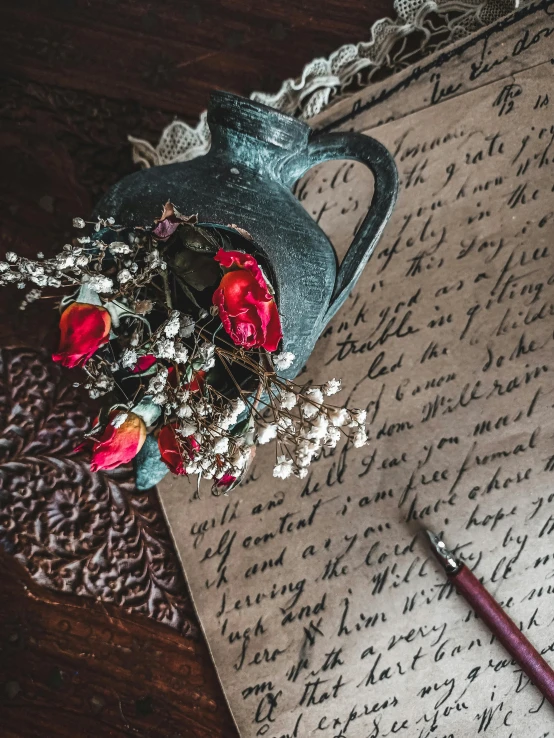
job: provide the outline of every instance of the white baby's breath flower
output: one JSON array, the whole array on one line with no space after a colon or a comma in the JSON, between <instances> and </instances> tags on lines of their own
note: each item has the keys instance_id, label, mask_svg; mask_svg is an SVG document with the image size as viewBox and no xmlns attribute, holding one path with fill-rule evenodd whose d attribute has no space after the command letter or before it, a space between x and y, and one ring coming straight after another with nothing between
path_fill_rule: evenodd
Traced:
<instances>
[{"instance_id":1,"label":"white baby's breath flower","mask_svg":"<svg viewBox=\"0 0 554 738\"><path fill-rule=\"evenodd\" d=\"M167 383L168 377L168 370L166 367L160 366L157 372L150 380L148 387L147 394L157 394L161 392L165 389Z\"/></svg>"},{"instance_id":2,"label":"white baby's breath flower","mask_svg":"<svg viewBox=\"0 0 554 738\"><path fill-rule=\"evenodd\" d=\"M111 279L103 275L94 275L87 281L87 285L94 291L98 293L108 293L112 292L113 288L113 283Z\"/></svg>"},{"instance_id":3,"label":"white baby's breath flower","mask_svg":"<svg viewBox=\"0 0 554 738\"><path fill-rule=\"evenodd\" d=\"M277 463L274 467L273 472L273 476L277 478L286 479L290 476L293 470L293 466L292 461L285 456L280 454L277 459Z\"/></svg>"},{"instance_id":4,"label":"white baby's breath flower","mask_svg":"<svg viewBox=\"0 0 554 738\"><path fill-rule=\"evenodd\" d=\"M301 397L302 401L302 416L308 419L314 417L320 413L320 406L323 402L323 395L320 389L316 387L312 387L307 389Z\"/></svg>"},{"instance_id":5,"label":"white baby's breath flower","mask_svg":"<svg viewBox=\"0 0 554 738\"><path fill-rule=\"evenodd\" d=\"M323 393L319 387L310 387L304 392L304 396L308 397L315 402L319 404L323 404Z\"/></svg>"},{"instance_id":6,"label":"white baby's breath flower","mask_svg":"<svg viewBox=\"0 0 554 738\"><path fill-rule=\"evenodd\" d=\"M86 224L84 220L83 219L79 217L75 217L73 220L73 227L80 229L84 228Z\"/></svg>"},{"instance_id":7,"label":"white baby's breath flower","mask_svg":"<svg viewBox=\"0 0 554 738\"><path fill-rule=\"evenodd\" d=\"M175 358L174 356L176 362L182 364L186 363L187 359L188 359L189 353L188 349L180 343L176 342L175 345Z\"/></svg>"},{"instance_id":8,"label":"white baby's breath flower","mask_svg":"<svg viewBox=\"0 0 554 738\"><path fill-rule=\"evenodd\" d=\"M97 399L112 390L115 384L114 379L105 375L102 375L94 379L92 379L84 386L89 392L89 396L93 399Z\"/></svg>"},{"instance_id":9,"label":"white baby's breath flower","mask_svg":"<svg viewBox=\"0 0 554 738\"><path fill-rule=\"evenodd\" d=\"M236 420L243 412L246 408L245 402L240 397L235 399L231 403L232 413Z\"/></svg>"},{"instance_id":10,"label":"white baby's breath flower","mask_svg":"<svg viewBox=\"0 0 554 738\"><path fill-rule=\"evenodd\" d=\"M160 337L156 343L153 350L154 355L159 358L166 359L173 359L175 356L175 344L171 339L167 338Z\"/></svg>"},{"instance_id":11,"label":"white baby's breath flower","mask_svg":"<svg viewBox=\"0 0 554 738\"><path fill-rule=\"evenodd\" d=\"M179 425L178 429L180 434L186 437L190 436L197 432L198 426L193 422L189 420L185 420Z\"/></svg>"},{"instance_id":12,"label":"white baby's breath flower","mask_svg":"<svg viewBox=\"0 0 554 738\"><path fill-rule=\"evenodd\" d=\"M87 266L91 260L91 257L85 254L81 254L76 258L75 262L75 266L79 268L83 268Z\"/></svg>"},{"instance_id":13,"label":"white baby's breath flower","mask_svg":"<svg viewBox=\"0 0 554 738\"><path fill-rule=\"evenodd\" d=\"M0 262L0 273L3 273L9 271L10 267L8 263L4 262Z\"/></svg>"},{"instance_id":14,"label":"white baby's breath flower","mask_svg":"<svg viewBox=\"0 0 554 738\"><path fill-rule=\"evenodd\" d=\"M202 399L196 403L196 410L199 415L203 416L208 415L208 414L211 409L211 407L206 400Z\"/></svg>"},{"instance_id":15,"label":"white baby's breath flower","mask_svg":"<svg viewBox=\"0 0 554 738\"><path fill-rule=\"evenodd\" d=\"M178 334L180 327L180 312L177 310L173 310L171 314L167 323L164 328L164 332L166 336L170 338L174 337Z\"/></svg>"},{"instance_id":16,"label":"white baby's breath flower","mask_svg":"<svg viewBox=\"0 0 554 738\"><path fill-rule=\"evenodd\" d=\"M258 430L258 443L262 445L267 443L276 438L277 434L277 424L269 424L262 427Z\"/></svg>"},{"instance_id":17,"label":"white baby's breath flower","mask_svg":"<svg viewBox=\"0 0 554 738\"><path fill-rule=\"evenodd\" d=\"M297 459L296 459L298 467L306 467L310 465L312 460L312 454L308 452L298 452Z\"/></svg>"},{"instance_id":18,"label":"white baby's breath flower","mask_svg":"<svg viewBox=\"0 0 554 738\"><path fill-rule=\"evenodd\" d=\"M368 442L368 438L366 430L362 427L358 427L354 435L353 439L353 443L354 447L359 448L365 446Z\"/></svg>"},{"instance_id":19,"label":"white baby's breath flower","mask_svg":"<svg viewBox=\"0 0 554 738\"><path fill-rule=\"evenodd\" d=\"M178 398L181 403L184 403L188 401L190 396L190 391L186 389L180 389L179 391Z\"/></svg>"},{"instance_id":20,"label":"white baby's breath flower","mask_svg":"<svg viewBox=\"0 0 554 738\"><path fill-rule=\"evenodd\" d=\"M109 245L109 249L113 255L125 255L131 253L132 251L131 247L127 244L123 242L119 241L115 241Z\"/></svg>"},{"instance_id":21,"label":"white baby's breath flower","mask_svg":"<svg viewBox=\"0 0 554 738\"><path fill-rule=\"evenodd\" d=\"M226 430L233 426L237 423L239 416L243 413L246 408L246 406L242 398L236 398L228 404L222 416L218 420L218 424L221 429Z\"/></svg>"},{"instance_id":22,"label":"white baby's breath flower","mask_svg":"<svg viewBox=\"0 0 554 738\"><path fill-rule=\"evenodd\" d=\"M121 427L128 417L128 413L126 412L119 412L113 419L111 422L112 426L117 429L117 428Z\"/></svg>"},{"instance_id":23,"label":"white baby's breath flower","mask_svg":"<svg viewBox=\"0 0 554 738\"><path fill-rule=\"evenodd\" d=\"M239 472L243 469L247 462L250 454L250 450L246 450L236 447L235 449L229 457L229 461L233 468L238 472Z\"/></svg>"},{"instance_id":24,"label":"white baby's breath flower","mask_svg":"<svg viewBox=\"0 0 554 738\"><path fill-rule=\"evenodd\" d=\"M69 253L65 253L58 254L55 258L55 265L58 270L62 270L74 267L76 262L76 257Z\"/></svg>"},{"instance_id":25,"label":"white baby's breath flower","mask_svg":"<svg viewBox=\"0 0 554 738\"><path fill-rule=\"evenodd\" d=\"M362 425L365 423L367 416L367 411L365 410L353 409L349 411L352 420L349 424L349 427L355 427L358 425Z\"/></svg>"},{"instance_id":26,"label":"white baby's breath flower","mask_svg":"<svg viewBox=\"0 0 554 738\"><path fill-rule=\"evenodd\" d=\"M132 349L126 349L123 353L121 360L122 366L125 368L134 368L137 363L138 357L136 350Z\"/></svg>"},{"instance_id":27,"label":"white baby's breath flower","mask_svg":"<svg viewBox=\"0 0 554 738\"><path fill-rule=\"evenodd\" d=\"M127 269L123 269L118 273L117 277L118 281L120 284L124 284L132 279L132 277L131 272Z\"/></svg>"},{"instance_id":28,"label":"white baby's breath flower","mask_svg":"<svg viewBox=\"0 0 554 738\"><path fill-rule=\"evenodd\" d=\"M189 315L182 315L180 319L180 324L179 335L183 338L187 338L191 336L194 332L195 326L195 322L193 318Z\"/></svg>"},{"instance_id":29,"label":"white baby's breath flower","mask_svg":"<svg viewBox=\"0 0 554 738\"><path fill-rule=\"evenodd\" d=\"M334 378L327 381L323 386L323 392L325 396L330 396L335 394L341 390L341 380L340 380Z\"/></svg>"},{"instance_id":30,"label":"white baby's breath flower","mask_svg":"<svg viewBox=\"0 0 554 738\"><path fill-rule=\"evenodd\" d=\"M297 403L297 395L293 392L286 391L281 394L280 400L280 407L286 410L291 410Z\"/></svg>"},{"instance_id":31,"label":"white baby's breath flower","mask_svg":"<svg viewBox=\"0 0 554 738\"><path fill-rule=\"evenodd\" d=\"M57 277L51 276L50 276L46 278L47 280L47 285L53 287L57 288L61 286L62 282L62 280ZM37 283L37 281L35 278L34 282ZM43 285L38 285L41 286L45 286Z\"/></svg>"},{"instance_id":32,"label":"white baby's breath flower","mask_svg":"<svg viewBox=\"0 0 554 738\"><path fill-rule=\"evenodd\" d=\"M329 422L325 415L319 415L312 421L307 437L315 439L322 439L327 433Z\"/></svg>"},{"instance_id":33,"label":"white baby's breath flower","mask_svg":"<svg viewBox=\"0 0 554 738\"><path fill-rule=\"evenodd\" d=\"M146 254L145 258L145 262L152 270L160 267L162 263L159 255L159 251L156 249L152 249L152 251Z\"/></svg>"},{"instance_id":34,"label":"white baby's breath flower","mask_svg":"<svg viewBox=\"0 0 554 738\"><path fill-rule=\"evenodd\" d=\"M183 419L192 417L193 413L192 407L188 404L184 403L179 406L177 410L177 416Z\"/></svg>"},{"instance_id":35,"label":"white baby's breath flower","mask_svg":"<svg viewBox=\"0 0 554 738\"><path fill-rule=\"evenodd\" d=\"M301 479L304 479L308 474L308 469L304 467L305 468L300 468L298 469L294 472L297 477Z\"/></svg>"},{"instance_id":36,"label":"white baby's breath flower","mask_svg":"<svg viewBox=\"0 0 554 738\"><path fill-rule=\"evenodd\" d=\"M166 393L164 392L158 392L160 393L155 393L151 395L152 401L155 404L161 406L167 403L168 398Z\"/></svg>"},{"instance_id":37,"label":"white baby's breath flower","mask_svg":"<svg viewBox=\"0 0 554 738\"><path fill-rule=\"evenodd\" d=\"M215 454L223 454L228 451L229 443L229 437L221 437L216 440L213 446L213 450Z\"/></svg>"},{"instance_id":38,"label":"white baby's breath flower","mask_svg":"<svg viewBox=\"0 0 554 738\"><path fill-rule=\"evenodd\" d=\"M328 416L330 421L332 425L336 427L340 427L346 425L350 420L350 415L348 411L344 408L330 408L328 412Z\"/></svg>"},{"instance_id":39,"label":"white baby's breath flower","mask_svg":"<svg viewBox=\"0 0 554 738\"><path fill-rule=\"evenodd\" d=\"M26 285L25 282L20 282L17 284L17 288L20 289L24 289Z\"/></svg>"},{"instance_id":40,"label":"white baby's breath flower","mask_svg":"<svg viewBox=\"0 0 554 738\"><path fill-rule=\"evenodd\" d=\"M197 357L201 365L200 369L207 371L215 365L215 355L214 357L215 347L213 343L205 342L198 347Z\"/></svg>"},{"instance_id":41,"label":"white baby's breath flower","mask_svg":"<svg viewBox=\"0 0 554 738\"><path fill-rule=\"evenodd\" d=\"M316 416L319 412L319 407L315 406L310 403L302 403L302 414L305 419L310 419Z\"/></svg>"},{"instance_id":42,"label":"white baby's breath flower","mask_svg":"<svg viewBox=\"0 0 554 738\"><path fill-rule=\"evenodd\" d=\"M327 433L323 441L324 445L331 448L335 448L341 437L341 433L338 427L330 426L327 431Z\"/></svg>"},{"instance_id":43,"label":"white baby's breath flower","mask_svg":"<svg viewBox=\"0 0 554 738\"><path fill-rule=\"evenodd\" d=\"M295 356L292 352L285 351L275 355L274 354L272 358L275 369L279 371L283 371L287 369L291 366L295 359Z\"/></svg>"},{"instance_id":44,"label":"white baby's breath flower","mask_svg":"<svg viewBox=\"0 0 554 738\"><path fill-rule=\"evenodd\" d=\"M16 263L19 259L18 255L14 252L10 251L7 251L5 257L8 263Z\"/></svg>"},{"instance_id":45,"label":"white baby's breath flower","mask_svg":"<svg viewBox=\"0 0 554 738\"><path fill-rule=\"evenodd\" d=\"M44 259L45 257L44 258L44 253L42 252L38 252L37 254L37 258L40 259Z\"/></svg>"},{"instance_id":46,"label":"white baby's breath flower","mask_svg":"<svg viewBox=\"0 0 554 738\"><path fill-rule=\"evenodd\" d=\"M290 433L295 431L293 421L290 417L285 415L278 416L277 424L278 430L278 435L283 433L285 434Z\"/></svg>"}]
</instances>

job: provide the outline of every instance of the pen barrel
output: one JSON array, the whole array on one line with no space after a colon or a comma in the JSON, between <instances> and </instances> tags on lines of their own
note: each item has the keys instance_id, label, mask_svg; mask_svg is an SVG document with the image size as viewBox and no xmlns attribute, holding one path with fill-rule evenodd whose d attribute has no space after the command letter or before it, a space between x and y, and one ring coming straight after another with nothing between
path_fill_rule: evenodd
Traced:
<instances>
[{"instance_id":1,"label":"pen barrel","mask_svg":"<svg viewBox=\"0 0 554 738\"><path fill-rule=\"evenodd\" d=\"M464 598L483 622L485 623L548 701L554 705L554 672L539 653L532 645L470 570L467 566L463 565L459 572L451 577L452 582L458 591Z\"/></svg>"}]
</instances>

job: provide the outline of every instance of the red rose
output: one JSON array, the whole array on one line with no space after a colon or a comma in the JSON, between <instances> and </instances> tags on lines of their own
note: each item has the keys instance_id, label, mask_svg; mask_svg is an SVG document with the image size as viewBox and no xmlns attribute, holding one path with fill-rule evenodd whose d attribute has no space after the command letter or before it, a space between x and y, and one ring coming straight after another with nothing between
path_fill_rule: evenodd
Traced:
<instances>
[{"instance_id":1,"label":"red rose","mask_svg":"<svg viewBox=\"0 0 554 738\"><path fill-rule=\"evenodd\" d=\"M193 375L192 380L184 385L184 388L189 390L190 392L194 392L201 391L205 383L206 371L202 370L197 370Z\"/></svg>"},{"instance_id":2,"label":"red rose","mask_svg":"<svg viewBox=\"0 0 554 738\"><path fill-rule=\"evenodd\" d=\"M71 368L83 365L100 347L108 342L111 325L111 319L107 310L99 306L83 303L74 302L63 312L60 321L60 330L61 334L58 352L52 355L53 361L61 363L65 367Z\"/></svg>"},{"instance_id":3,"label":"red rose","mask_svg":"<svg viewBox=\"0 0 554 738\"><path fill-rule=\"evenodd\" d=\"M128 462L135 457L144 443L147 435L145 423L139 416L132 412L128 412L126 418L120 426L116 427L111 423L123 410L115 410L110 415L109 422L100 438L94 442L93 453L90 468L94 473L100 469L110 470Z\"/></svg>"},{"instance_id":4,"label":"red rose","mask_svg":"<svg viewBox=\"0 0 554 738\"><path fill-rule=\"evenodd\" d=\"M224 494L231 489L237 480L236 476L229 473L225 473L220 479L216 480L212 486L212 491L215 495Z\"/></svg>"},{"instance_id":5,"label":"red rose","mask_svg":"<svg viewBox=\"0 0 554 738\"><path fill-rule=\"evenodd\" d=\"M147 354L139 357L135 366L132 370L132 373L141 373L146 371L150 368L155 364L157 360L154 355Z\"/></svg>"},{"instance_id":6,"label":"red rose","mask_svg":"<svg viewBox=\"0 0 554 738\"><path fill-rule=\"evenodd\" d=\"M262 347L270 352L275 351L282 337L282 330L276 303L269 291L266 282L256 261L252 256L245 253L220 249L214 258L227 270L213 296L213 304L218 307L223 326L235 344L248 348Z\"/></svg>"},{"instance_id":7,"label":"red rose","mask_svg":"<svg viewBox=\"0 0 554 738\"><path fill-rule=\"evenodd\" d=\"M135 366L132 370L132 373L136 374L143 373L150 369L157 362L157 358L154 355L148 354L139 357ZM175 368L172 364L168 369L168 381L171 386L175 388L177 387L177 376Z\"/></svg>"},{"instance_id":8,"label":"red rose","mask_svg":"<svg viewBox=\"0 0 554 738\"><path fill-rule=\"evenodd\" d=\"M177 423L172 423L162 427L158 436L158 444L161 457L172 473L179 475L186 475L184 460L194 459L196 451L201 447L192 435L186 438L178 437L176 433Z\"/></svg>"}]
</instances>

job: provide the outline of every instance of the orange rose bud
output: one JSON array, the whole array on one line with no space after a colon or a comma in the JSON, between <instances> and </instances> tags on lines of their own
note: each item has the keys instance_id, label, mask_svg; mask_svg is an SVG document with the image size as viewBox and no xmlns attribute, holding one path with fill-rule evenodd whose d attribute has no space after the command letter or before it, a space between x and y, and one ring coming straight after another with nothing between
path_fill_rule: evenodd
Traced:
<instances>
[{"instance_id":1,"label":"orange rose bud","mask_svg":"<svg viewBox=\"0 0 554 738\"><path fill-rule=\"evenodd\" d=\"M113 469L132 460L143 446L147 435L145 423L139 416L132 412L127 412L127 416L117 428L113 423L117 416L127 411L114 410L110 415L109 422L99 439L95 440L90 468L94 473L100 469L108 470Z\"/></svg>"},{"instance_id":2,"label":"orange rose bud","mask_svg":"<svg viewBox=\"0 0 554 738\"><path fill-rule=\"evenodd\" d=\"M111 325L111 319L107 310L102 307L85 303L74 302L63 312L60 321L60 342L58 352L52 355L53 361L61 363L65 367L71 368L83 365L100 347L108 342Z\"/></svg>"},{"instance_id":3,"label":"orange rose bud","mask_svg":"<svg viewBox=\"0 0 554 738\"><path fill-rule=\"evenodd\" d=\"M214 257L227 270L211 300L218 307L221 320L226 331L236 345L249 349L261 347L270 352L275 351L282 337L282 332L279 314L274 298L268 291L268 287L260 268L253 256L237 251L225 251L221 248Z\"/></svg>"}]
</instances>

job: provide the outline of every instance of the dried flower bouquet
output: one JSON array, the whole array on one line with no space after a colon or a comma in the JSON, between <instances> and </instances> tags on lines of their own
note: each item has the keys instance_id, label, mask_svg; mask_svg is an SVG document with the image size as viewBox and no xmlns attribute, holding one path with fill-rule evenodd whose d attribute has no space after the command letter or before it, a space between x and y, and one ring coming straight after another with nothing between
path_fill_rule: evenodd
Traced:
<instances>
[{"instance_id":1,"label":"dried flower bouquet","mask_svg":"<svg viewBox=\"0 0 554 738\"><path fill-rule=\"evenodd\" d=\"M256 443L276 442L275 477L306 476L308 466L323 446L335 447L343 434L355 447L366 444L365 411L329 406L326 399L340 390L340 380L332 379L320 386L302 386L279 375L290 367L295 356L281 348L283 336L277 300L261 255L247 233L239 227L199 223L195 216L185 217L167 202L161 217L149 227L118 227L111 218L88 225L91 234L78 237L54 258L29 260L9 251L0 266L0 284L35 285L23 298L22 310L49 288L69 288L72 294L61 299L60 344L52 359L67 367L80 367L85 373L85 386L92 398L103 398L104 405L88 439L92 445L91 469L111 469L131 460L146 464L145 449L155 454L159 466L179 475L195 474L211 481L213 493L227 492L241 480L253 457ZM88 226L80 217L73 224L83 231Z\"/></svg>"}]
</instances>

